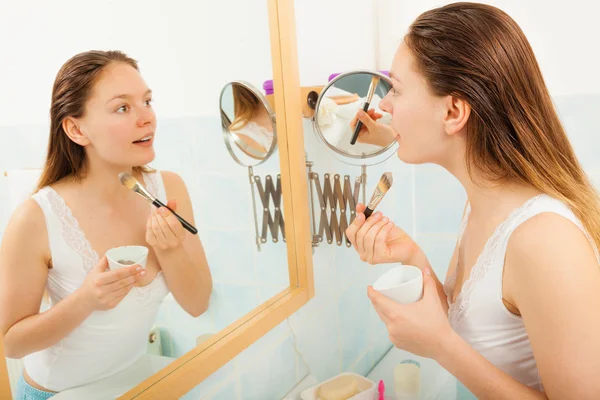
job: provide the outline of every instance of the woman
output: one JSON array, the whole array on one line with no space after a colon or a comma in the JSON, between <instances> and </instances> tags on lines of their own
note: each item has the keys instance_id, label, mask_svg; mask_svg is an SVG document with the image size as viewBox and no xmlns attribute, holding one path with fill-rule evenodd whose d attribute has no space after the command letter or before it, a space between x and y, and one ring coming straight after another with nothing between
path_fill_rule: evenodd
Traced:
<instances>
[{"instance_id":1,"label":"woman","mask_svg":"<svg viewBox=\"0 0 600 400\"><path fill-rule=\"evenodd\" d=\"M244 150L248 156L258 159L263 159L271 149L274 138L274 134L272 130L272 121L267 109L253 92L240 84L234 83L232 87L234 102L234 121L229 125L228 129L237 135L243 145L242 150Z\"/></svg>"},{"instance_id":2,"label":"woman","mask_svg":"<svg viewBox=\"0 0 600 400\"><path fill-rule=\"evenodd\" d=\"M140 197L120 184L119 172L130 172L156 196L178 211L184 218L193 223L192 207L184 182L175 173L154 171L144 166L155 158L153 146L156 120L151 104L151 93L138 71L137 62L118 51L91 51L77 55L65 63L57 75L52 92L50 136L46 163L35 194L17 209L7 227L0 252L0 319L6 357L24 359L24 373L19 385L17 398L45 399L62 390L96 381L130 366L146 352L147 336L163 298L170 292L184 309L193 316L199 316L207 309L212 288L211 276L200 240L187 232L170 211L163 207L157 211ZM146 245L150 251L145 270L136 265L112 271L108 268L105 251L121 245ZM39 312L44 291L48 294L50 309Z\"/></svg>"},{"instance_id":3,"label":"woman","mask_svg":"<svg viewBox=\"0 0 600 400\"><path fill-rule=\"evenodd\" d=\"M424 277L424 295L420 302L400 306L370 288L367 293L389 332L393 344L413 353L434 359L481 399L600 399L600 381L596 376L600 368L600 272L597 249L600 243L600 208L598 197L575 156L555 110L531 48L519 27L506 13L485 4L456 3L423 13L411 26L394 59L391 74L394 87L381 104L381 109L392 114L391 128L399 144L398 157L411 164L434 163L444 167L462 183L468 198L460 235L443 287L433 272L423 250L402 230L378 212L365 221L364 204L357 207L358 216L346 233L363 260L372 263L400 262L421 267ZM370 134L378 134L384 127L362 113L359 117Z\"/></svg>"}]
</instances>

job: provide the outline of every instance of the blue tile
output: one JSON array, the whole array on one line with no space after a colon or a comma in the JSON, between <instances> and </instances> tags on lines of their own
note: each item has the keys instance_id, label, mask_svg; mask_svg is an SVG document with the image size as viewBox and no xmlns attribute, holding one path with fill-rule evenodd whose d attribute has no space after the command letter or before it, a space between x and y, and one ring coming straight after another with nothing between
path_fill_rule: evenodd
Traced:
<instances>
[{"instance_id":1,"label":"blue tile","mask_svg":"<svg viewBox=\"0 0 600 400\"><path fill-rule=\"evenodd\" d=\"M161 345L162 355L167 357L171 357L175 358L173 347L172 338L170 333L168 329L160 326L159 331L160 329L161 339Z\"/></svg>"},{"instance_id":2,"label":"blue tile","mask_svg":"<svg viewBox=\"0 0 600 400\"><path fill-rule=\"evenodd\" d=\"M22 125L20 126L4 127L0 128L0 142L4 144L0 148L0 166L3 170L10 169L41 168L44 164L49 134L49 130L46 126L40 125Z\"/></svg>"},{"instance_id":3,"label":"blue tile","mask_svg":"<svg viewBox=\"0 0 600 400\"><path fill-rule=\"evenodd\" d=\"M234 400L239 398L237 395L236 385L233 381L224 387L216 393L207 397L207 400Z\"/></svg>"},{"instance_id":4,"label":"blue tile","mask_svg":"<svg viewBox=\"0 0 600 400\"><path fill-rule=\"evenodd\" d=\"M194 159L193 152L194 148L193 137L182 130L186 119L165 119L157 126L154 147L156 156L151 165L155 168L162 170L183 171L189 168Z\"/></svg>"},{"instance_id":5,"label":"blue tile","mask_svg":"<svg viewBox=\"0 0 600 400\"><path fill-rule=\"evenodd\" d=\"M337 280L338 290L343 290L353 283L357 278L365 273L371 266L367 263L361 261L357 252L352 248L342 248L337 250L334 267L335 267L334 278Z\"/></svg>"},{"instance_id":6,"label":"blue tile","mask_svg":"<svg viewBox=\"0 0 600 400\"><path fill-rule=\"evenodd\" d=\"M260 338L237 356L235 361L239 367L239 371L244 371L249 368L261 357L263 353L267 353L272 350L284 340L291 335L291 331L286 320Z\"/></svg>"},{"instance_id":7,"label":"blue tile","mask_svg":"<svg viewBox=\"0 0 600 400\"><path fill-rule=\"evenodd\" d=\"M344 371L359 358L360 354L368 347L368 332L369 328L368 323L371 304L368 299L366 290L367 284L362 283L353 285L341 295L338 305L338 309L340 322L342 361L342 367Z\"/></svg>"},{"instance_id":8,"label":"blue tile","mask_svg":"<svg viewBox=\"0 0 600 400\"><path fill-rule=\"evenodd\" d=\"M223 366L213 374L207 378L182 397L183 400L196 400L203 399L210 395L217 395L218 393L227 392L229 387L235 387L234 372L234 365L232 361ZM228 399L238 399L237 395L235 397L231 397ZM216 388L220 386L224 386L220 389ZM228 393L234 393L233 391Z\"/></svg>"},{"instance_id":9,"label":"blue tile","mask_svg":"<svg viewBox=\"0 0 600 400\"><path fill-rule=\"evenodd\" d=\"M256 287L252 285L225 284L215 283L213 289L209 311L212 315L215 325L217 332L226 327L252 310L258 305Z\"/></svg>"},{"instance_id":10,"label":"blue tile","mask_svg":"<svg viewBox=\"0 0 600 400\"><path fill-rule=\"evenodd\" d=\"M315 286L315 291L316 295L325 298L332 298L338 294L338 277L336 273L337 270L335 266L336 254L342 251L345 251L345 248L338 249L337 246L321 245L320 247L314 248L313 259L313 270Z\"/></svg>"},{"instance_id":11,"label":"blue tile","mask_svg":"<svg viewBox=\"0 0 600 400\"><path fill-rule=\"evenodd\" d=\"M196 347L196 335L192 332L187 331L179 329L169 329L169 333L172 339L172 352L171 356L177 358L182 356L190 351Z\"/></svg>"},{"instance_id":12,"label":"blue tile","mask_svg":"<svg viewBox=\"0 0 600 400\"><path fill-rule=\"evenodd\" d=\"M199 175L196 179L199 190L195 194L194 201L199 203L203 208L203 220L207 228L216 229L232 229L245 230L254 232L254 223L252 207L252 197L251 186L245 173L242 171L236 175L227 175L205 174ZM257 209L260 212L260 200L256 195ZM253 244L255 234L247 237ZM260 218L263 215L258 214Z\"/></svg>"},{"instance_id":13,"label":"blue tile","mask_svg":"<svg viewBox=\"0 0 600 400\"><path fill-rule=\"evenodd\" d=\"M417 234L456 234L460 227L461 219L466 201L466 195L458 180L441 167L433 165L417 165L415 169L415 190L416 230Z\"/></svg>"},{"instance_id":14,"label":"blue tile","mask_svg":"<svg viewBox=\"0 0 600 400\"><path fill-rule=\"evenodd\" d=\"M449 235L429 235L425 234L418 236L417 241L427 256L436 275L440 281L444 282L452 255L456 246L457 236Z\"/></svg>"},{"instance_id":15,"label":"blue tile","mask_svg":"<svg viewBox=\"0 0 600 400\"><path fill-rule=\"evenodd\" d=\"M363 376L367 376L369 372L370 372L374 365L372 361L368 352L365 352L361 358L354 364L348 368L348 371L356 373Z\"/></svg>"},{"instance_id":16,"label":"blue tile","mask_svg":"<svg viewBox=\"0 0 600 400\"><path fill-rule=\"evenodd\" d=\"M334 259L335 261L335 253L340 250L325 246L315 248L313 259L313 269L315 289L315 296L308 303L304 305L295 313L291 317L292 322L299 325L303 325L315 317L322 315L322 310L330 308L336 301L338 294L338 277L334 274L335 270Z\"/></svg>"},{"instance_id":17,"label":"blue tile","mask_svg":"<svg viewBox=\"0 0 600 400\"><path fill-rule=\"evenodd\" d=\"M389 352L393 345L389 339L389 335L386 333L382 335L377 338L373 339L373 344L369 351L369 355L374 367L376 365L377 365L382 358Z\"/></svg>"},{"instance_id":18,"label":"blue tile","mask_svg":"<svg viewBox=\"0 0 600 400\"><path fill-rule=\"evenodd\" d=\"M260 305L274 298L279 298L284 290L289 289L289 281L288 284L276 286L278 285L257 286L257 305Z\"/></svg>"},{"instance_id":19,"label":"blue tile","mask_svg":"<svg viewBox=\"0 0 600 400\"><path fill-rule=\"evenodd\" d=\"M253 238L250 232L240 231L229 231L211 230L202 239L208 263L214 283L228 283L251 284L255 283L255 275L253 259Z\"/></svg>"},{"instance_id":20,"label":"blue tile","mask_svg":"<svg viewBox=\"0 0 600 400\"><path fill-rule=\"evenodd\" d=\"M254 251L254 261L256 272L256 282L265 285L284 285L289 286L290 279L288 266L287 249L286 243L282 241L275 243L270 241L261 247L261 251Z\"/></svg>"},{"instance_id":21,"label":"blue tile","mask_svg":"<svg viewBox=\"0 0 600 400\"><path fill-rule=\"evenodd\" d=\"M297 362L292 337L289 337L272 351L264 354L252 363L252 368L245 371L240 377L242 399L247 400L280 399L294 387L297 383L296 374L297 376L296 366Z\"/></svg>"},{"instance_id":22,"label":"blue tile","mask_svg":"<svg viewBox=\"0 0 600 400\"><path fill-rule=\"evenodd\" d=\"M585 169L596 168L600 167L600 162L597 155L600 144L600 138L597 133L597 114L600 107L600 94L562 96L555 98L555 104L563 126L579 160Z\"/></svg>"},{"instance_id":23,"label":"blue tile","mask_svg":"<svg viewBox=\"0 0 600 400\"><path fill-rule=\"evenodd\" d=\"M341 357L339 339L341 333L338 326L338 318L337 305L332 301L322 302L319 308L313 308L314 312L308 317L300 319L295 318L295 314L289 318L297 341L297 346L299 351L303 356L310 369L311 373L320 381L325 380L341 372Z\"/></svg>"}]
</instances>

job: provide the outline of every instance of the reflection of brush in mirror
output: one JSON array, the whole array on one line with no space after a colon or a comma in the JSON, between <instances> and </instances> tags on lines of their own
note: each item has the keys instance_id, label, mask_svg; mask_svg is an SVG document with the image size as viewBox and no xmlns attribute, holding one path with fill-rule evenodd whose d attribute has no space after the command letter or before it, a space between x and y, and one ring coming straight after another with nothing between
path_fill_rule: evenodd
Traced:
<instances>
[{"instance_id":1,"label":"reflection of brush in mirror","mask_svg":"<svg viewBox=\"0 0 600 400\"><path fill-rule=\"evenodd\" d=\"M369 218L383 198L392 185L393 181L392 172L385 172L381 177L370 201L364 213L366 218Z\"/></svg>"},{"instance_id":2,"label":"reflection of brush in mirror","mask_svg":"<svg viewBox=\"0 0 600 400\"><path fill-rule=\"evenodd\" d=\"M378 76L373 76L370 84L368 94L363 109L364 113L368 111L371 101L380 79ZM356 142L363 125L361 121L358 121L353 136L351 140L351 144L354 145Z\"/></svg>"},{"instance_id":3,"label":"reflection of brush in mirror","mask_svg":"<svg viewBox=\"0 0 600 400\"><path fill-rule=\"evenodd\" d=\"M152 204L157 208L164 207L170 210L173 214L181 223L186 230L193 234L197 234L198 230L176 213L164 204L159 200L155 198L148 192L146 188L139 183L134 177L127 173L124 172L119 174L119 178L122 184L126 187L139 195L147 201Z\"/></svg>"}]
</instances>

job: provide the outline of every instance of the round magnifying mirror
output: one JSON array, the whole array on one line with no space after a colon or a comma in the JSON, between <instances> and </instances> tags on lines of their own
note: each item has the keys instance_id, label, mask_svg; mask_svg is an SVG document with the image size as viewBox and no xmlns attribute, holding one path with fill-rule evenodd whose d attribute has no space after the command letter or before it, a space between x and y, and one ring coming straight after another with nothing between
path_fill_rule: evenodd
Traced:
<instances>
[{"instance_id":1,"label":"round magnifying mirror","mask_svg":"<svg viewBox=\"0 0 600 400\"><path fill-rule=\"evenodd\" d=\"M275 116L267 100L256 88L245 82L238 81L229 83L223 88L220 98L220 109L223 135L226 146L233 159L239 164L245 167L256 166L266 161L273 153L277 146L277 141Z\"/></svg>"},{"instance_id":2,"label":"round magnifying mirror","mask_svg":"<svg viewBox=\"0 0 600 400\"><path fill-rule=\"evenodd\" d=\"M392 116L379 107L381 101L388 93L392 87L391 81L386 75L372 71L352 71L338 76L330 82L322 91L317 102L313 119L314 128L323 143L336 154L342 156L343 161L364 164L366 159L373 159L374 163L382 162L394 153L397 143L390 126ZM373 132L364 128L357 132L355 117L358 111L366 108L379 127Z\"/></svg>"}]
</instances>

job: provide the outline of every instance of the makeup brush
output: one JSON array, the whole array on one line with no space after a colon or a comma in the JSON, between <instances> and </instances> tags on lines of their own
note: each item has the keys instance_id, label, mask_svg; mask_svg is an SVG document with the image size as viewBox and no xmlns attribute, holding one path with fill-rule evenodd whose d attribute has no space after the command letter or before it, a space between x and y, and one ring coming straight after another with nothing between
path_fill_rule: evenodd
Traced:
<instances>
[{"instance_id":1,"label":"makeup brush","mask_svg":"<svg viewBox=\"0 0 600 400\"><path fill-rule=\"evenodd\" d=\"M393 181L392 172L385 172L381 177L376 188L368 205L364 213L366 218L369 218L383 198L392 185Z\"/></svg>"},{"instance_id":2,"label":"makeup brush","mask_svg":"<svg viewBox=\"0 0 600 400\"><path fill-rule=\"evenodd\" d=\"M121 183L126 187L139 195L147 201L152 204L157 208L164 207L170 210L181 223L186 230L195 235L199 231L189 223L175 212L160 201L152 196L143 185L140 184L134 177L127 173L124 172L119 174L119 178Z\"/></svg>"},{"instance_id":3,"label":"makeup brush","mask_svg":"<svg viewBox=\"0 0 600 400\"><path fill-rule=\"evenodd\" d=\"M378 76L373 76L370 84L368 93L366 101L363 110L366 114L368 111L371 101L380 79ZM358 138L361 129L363 125L359 119L355 128L351 141L351 145L355 144Z\"/></svg>"}]
</instances>

